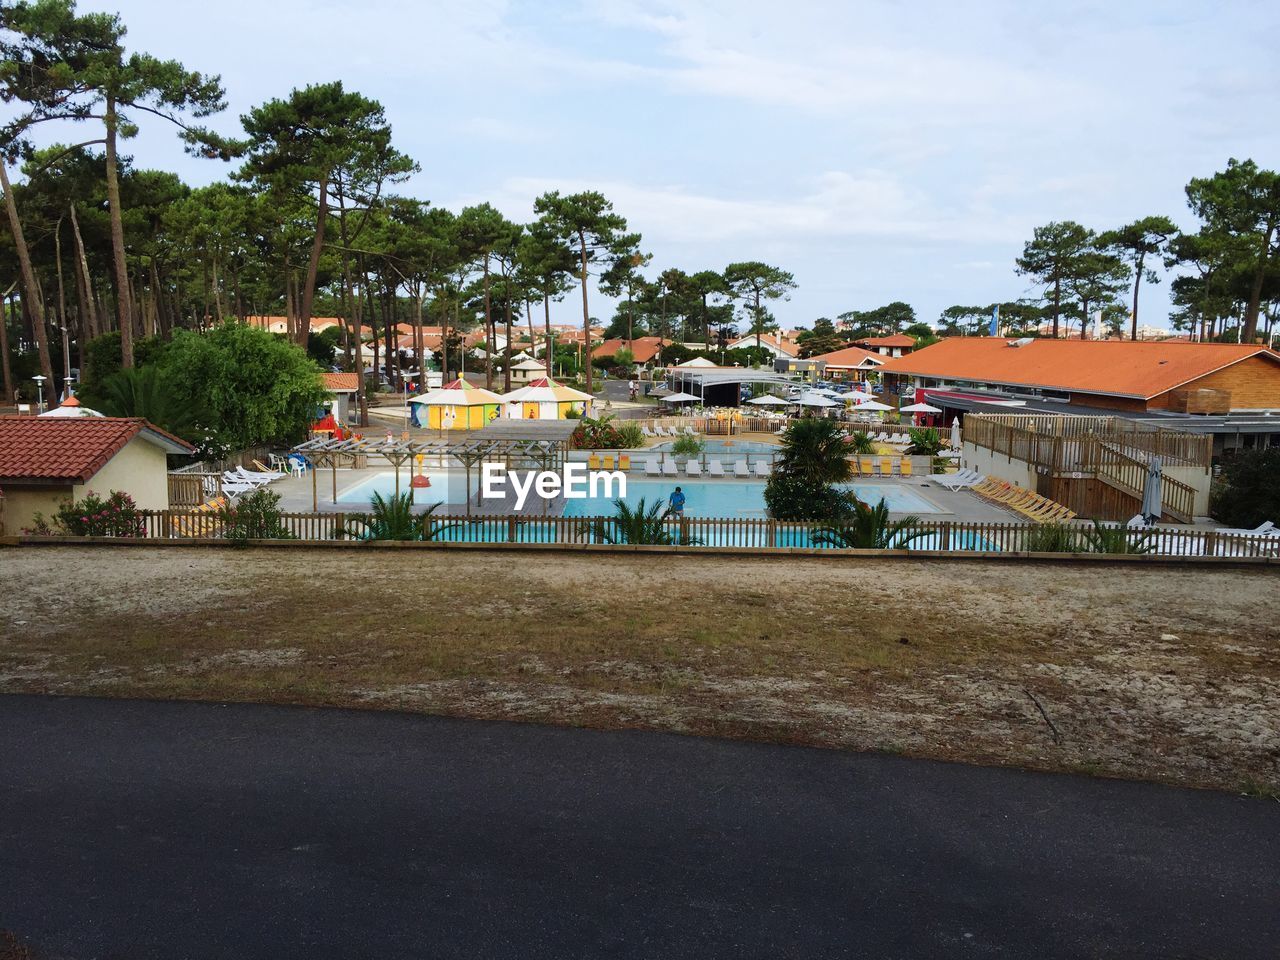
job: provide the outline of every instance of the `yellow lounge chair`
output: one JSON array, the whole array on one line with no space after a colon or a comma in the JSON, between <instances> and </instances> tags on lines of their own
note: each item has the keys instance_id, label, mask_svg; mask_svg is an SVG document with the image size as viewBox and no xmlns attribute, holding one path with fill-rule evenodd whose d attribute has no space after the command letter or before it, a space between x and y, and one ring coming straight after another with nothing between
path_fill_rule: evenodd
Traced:
<instances>
[{"instance_id":1,"label":"yellow lounge chair","mask_svg":"<svg viewBox=\"0 0 1280 960\"><path fill-rule=\"evenodd\" d=\"M909 477L913 475L913 470L911 461L905 457L900 460L900 475L903 477Z\"/></svg>"},{"instance_id":2,"label":"yellow lounge chair","mask_svg":"<svg viewBox=\"0 0 1280 960\"><path fill-rule=\"evenodd\" d=\"M871 477L875 475L874 458L867 456L860 457L861 469L861 475L865 477Z\"/></svg>"},{"instance_id":3,"label":"yellow lounge chair","mask_svg":"<svg viewBox=\"0 0 1280 960\"><path fill-rule=\"evenodd\" d=\"M880 475L885 477L892 476L893 471L892 466L892 458L888 457L882 457L879 462L880 470Z\"/></svg>"},{"instance_id":4,"label":"yellow lounge chair","mask_svg":"<svg viewBox=\"0 0 1280 960\"><path fill-rule=\"evenodd\" d=\"M614 457L611 455L605 455L602 459L602 469L606 471L612 471L614 468Z\"/></svg>"},{"instance_id":5,"label":"yellow lounge chair","mask_svg":"<svg viewBox=\"0 0 1280 960\"><path fill-rule=\"evenodd\" d=\"M629 471L631 466L629 454L623 454L619 456L618 470Z\"/></svg>"},{"instance_id":6,"label":"yellow lounge chair","mask_svg":"<svg viewBox=\"0 0 1280 960\"><path fill-rule=\"evenodd\" d=\"M599 470L601 467L600 457L596 454L590 454L588 460L588 466L589 470Z\"/></svg>"}]
</instances>

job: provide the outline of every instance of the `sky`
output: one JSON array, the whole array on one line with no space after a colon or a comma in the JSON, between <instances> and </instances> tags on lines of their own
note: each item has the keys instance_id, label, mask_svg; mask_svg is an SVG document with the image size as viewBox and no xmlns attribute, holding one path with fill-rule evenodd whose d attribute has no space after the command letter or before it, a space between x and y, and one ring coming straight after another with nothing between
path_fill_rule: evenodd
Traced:
<instances>
[{"instance_id":1,"label":"sky","mask_svg":"<svg viewBox=\"0 0 1280 960\"><path fill-rule=\"evenodd\" d=\"M423 168L401 191L452 209L488 200L514 220L532 220L532 198L547 190L600 189L642 237L657 269L719 269L736 260L763 260L793 272L799 287L773 312L784 326L811 325L815 318L905 299L928 322L951 304L985 304L1039 293L1013 266L1035 225L1071 218L1100 231L1154 213L1194 226L1185 202L1185 182L1223 168L1229 157L1250 158L1273 170L1280 162L1280 131L1273 100L1280 83L1274 40L1280 33L1280 4L1247 0L1060 2L839 2L740 0L545 0L539 2L400 0L220 0L216 7L179 0L81 0L79 9L117 9L128 27L128 46L223 76L230 108L210 124L232 134L247 109L299 86L336 79L385 105L397 145ZM129 148L138 165L171 168L195 185L226 176L226 164L186 157L169 129L146 122ZM1141 320L1163 327L1167 313L1166 283L1143 294ZM581 320L580 304L569 298L552 320ZM591 313L605 318L612 312L597 298Z\"/></svg>"}]
</instances>

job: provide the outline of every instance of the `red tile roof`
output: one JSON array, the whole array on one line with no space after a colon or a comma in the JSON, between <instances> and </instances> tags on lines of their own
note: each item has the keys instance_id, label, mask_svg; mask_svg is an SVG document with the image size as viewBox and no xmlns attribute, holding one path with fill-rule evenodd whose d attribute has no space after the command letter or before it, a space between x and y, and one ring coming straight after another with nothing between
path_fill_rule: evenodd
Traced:
<instances>
[{"instance_id":1,"label":"red tile roof","mask_svg":"<svg viewBox=\"0 0 1280 960\"><path fill-rule=\"evenodd\" d=\"M825 361L829 367L842 368L848 368L855 367L864 362L868 361L877 366L883 365L886 361L883 355L866 350L856 346L850 346L830 353L814 356L809 359Z\"/></svg>"},{"instance_id":2,"label":"red tile roof","mask_svg":"<svg viewBox=\"0 0 1280 960\"><path fill-rule=\"evenodd\" d=\"M172 452L192 452L194 447L140 418L83 418L0 417L0 481L43 481L86 482L134 438L140 435Z\"/></svg>"},{"instance_id":3,"label":"red tile roof","mask_svg":"<svg viewBox=\"0 0 1280 960\"><path fill-rule=\"evenodd\" d=\"M620 349L630 349L635 363L643 364L649 362L657 355L665 341L658 337L641 337L629 342L624 339L607 339L592 349L592 357L613 357Z\"/></svg>"},{"instance_id":4,"label":"red tile roof","mask_svg":"<svg viewBox=\"0 0 1280 960\"><path fill-rule=\"evenodd\" d=\"M893 348L894 347L915 347L915 340L911 336L903 334L896 334L888 336L864 338L853 342L860 344Z\"/></svg>"},{"instance_id":5,"label":"red tile roof","mask_svg":"<svg viewBox=\"0 0 1280 960\"><path fill-rule=\"evenodd\" d=\"M1262 355L1274 360L1280 369L1280 355L1260 345L1158 341L1087 341L1075 339L1033 339L1018 348L1007 338L953 337L889 362L879 369L884 373L1016 386L1044 387L1064 391L1150 399L1253 356Z\"/></svg>"},{"instance_id":6,"label":"red tile roof","mask_svg":"<svg viewBox=\"0 0 1280 960\"><path fill-rule=\"evenodd\" d=\"M795 344L782 340L770 334L760 334L758 338L761 346L768 344L784 355L794 357L798 355L798 349ZM757 346L757 334L749 334L732 340L727 345L729 349L744 348L749 348Z\"/></svg>"},{"instance_id":7,"label":"red tile roof","mask_svg":"<svg viewBox=\"0 0 1280 960\"><path fill-rule=\"evenodd\" d=\"M331 373L327 372L321 374L322 384L325 390L332 393L341 392L355 392L359 389L358 377L357 373Z\"/></svg>"}]
</instances>

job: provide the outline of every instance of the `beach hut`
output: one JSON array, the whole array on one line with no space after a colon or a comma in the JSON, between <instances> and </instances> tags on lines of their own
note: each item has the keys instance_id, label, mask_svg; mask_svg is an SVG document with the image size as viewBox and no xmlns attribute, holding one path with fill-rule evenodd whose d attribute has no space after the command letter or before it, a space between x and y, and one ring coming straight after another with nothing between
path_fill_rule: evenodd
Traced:
<instances>
[{"instance_id":1,"label":"beach hut","mask_svg":"<svg viewBox=\"0 0 1280 960\"><path fill-rule=\"evenodd\" d=\"M571 410L580 415L586 412L592 399L590 395L558 383L545 376L532 381L526 386L515 390L501 397L508 419L565 419Z\"/></svg>"},{"instance_id":2,"label":"beach hut","mask_svg":"<svg viewBox=\"0 0 1280 960\"><path fill-rule=\"evenodd\" d=\"M409 399L413 412L413 421L415 425L441 430L447 429L466 430L482 429L489 422L498 417L502 401L498 395L482 388L475 387L461 378L446 384L440 388Z\"/></svg>"}]
</instances>

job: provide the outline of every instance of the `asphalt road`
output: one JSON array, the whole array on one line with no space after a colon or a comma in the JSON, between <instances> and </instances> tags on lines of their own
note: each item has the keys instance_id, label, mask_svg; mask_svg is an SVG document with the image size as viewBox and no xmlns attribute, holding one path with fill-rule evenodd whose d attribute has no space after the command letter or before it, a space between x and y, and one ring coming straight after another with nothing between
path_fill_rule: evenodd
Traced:
<instances>
[{"instance_id":1,"label":"asphalt road","mask_svg":"<svg viewBox=\"0 0 1280 960\"><path fill-rule=\"evenodd\" d=\"M611 733L361 712L0 696L0 924L38 947L38 956L62 958L342 958L809 957L1224 958L1275 957L1280 949L1280 804L1132 783L641 733Z\"/></svg>"}]
</instances>

